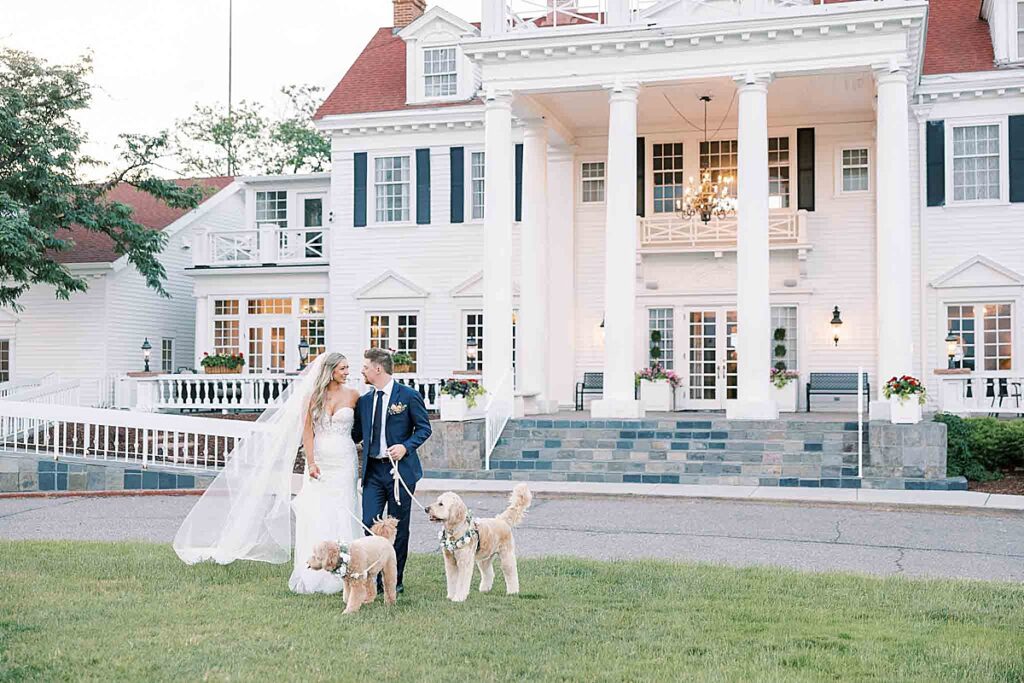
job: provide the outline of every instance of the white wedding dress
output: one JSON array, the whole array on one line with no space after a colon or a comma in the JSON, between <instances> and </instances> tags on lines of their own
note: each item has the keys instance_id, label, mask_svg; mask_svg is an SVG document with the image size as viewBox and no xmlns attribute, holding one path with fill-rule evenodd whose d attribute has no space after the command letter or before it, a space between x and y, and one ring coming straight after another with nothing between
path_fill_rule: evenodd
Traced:
<instances>
[{"instance_id":1,"label":"white wedding dress","mask_svg":"<svg viewBox=\"0 0 1024 683\"><path fill-rule=\"evenodd\" d=\"M348 543L364 534L357 519L362 514L358 489L358 461L356 447L351 434L354 421L354 409L342 406L333 416L324 414L314 422L314 459L321 472L319 480L304 476L302 489L292 504L295 516L294 568L288 585L294 593L338 593L343 587L340 576L325 571L309 569L306 563L315 545L325 539Z\"/></svg>"}]
</instances>

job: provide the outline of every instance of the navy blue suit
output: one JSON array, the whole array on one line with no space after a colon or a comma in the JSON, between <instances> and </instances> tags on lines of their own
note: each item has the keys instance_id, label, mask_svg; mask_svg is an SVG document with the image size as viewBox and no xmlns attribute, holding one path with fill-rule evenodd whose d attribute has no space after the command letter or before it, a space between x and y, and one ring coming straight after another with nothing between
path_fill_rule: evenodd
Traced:
<instances>
[{"instance_id":1,"label":"navy blue suit","mask_svg":"<svg viewBox=\"0 0 1024 683\"><path fill-rule=\"evenodd\" d=\"M352 440L364 443L361 466L361 478L363 485L362 516L364 525L371 527L375 518L383 514L386 506L389 514L399 520L395 547L397 559L398 584L402 586L404 569L407 557L412 503L410 494L399 484L399 500L394 498L394 481L389 460L369 459L368 453L371 440L376 389L371 389L357 400ZM416 484L422 476L422 468L416 451L432 433L426 406L420 393L395 381L388 405L384 407L383 420L387 447L402 444L407 453L398 463L399 473L411 491L415 491Z\"/></svg>"}]
</instances>

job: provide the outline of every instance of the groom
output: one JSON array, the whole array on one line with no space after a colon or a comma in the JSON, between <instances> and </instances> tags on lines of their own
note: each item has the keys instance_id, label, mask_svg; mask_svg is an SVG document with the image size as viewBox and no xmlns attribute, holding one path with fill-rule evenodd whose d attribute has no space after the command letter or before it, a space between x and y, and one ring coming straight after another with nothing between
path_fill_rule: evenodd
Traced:
<instances>
[{"instance_id":1,"label":"groom","mask_svg":"<svg viewBox=\"0 0 1024 683\"><path fill-rule=\"evenodd\" d=\"M397 560L397 592L403 593L403 574L407 557L412 503L411 495L423 473L416 451L431 434L431 428L423 398L412 388L396 383L392 377L393 361L389 351L374 348L365 351L362 372L363 378L373 388L357 400L352 437L356 443L363 442L361 477L363 488L362 513L364 525L369 528L376 517L383 515L386 504L389 514L399 520L395 545ZM399 482L398 500L395 496L395 482L391 461L397 462L398 470L409 491Z\"/></svg>"}]
</instances>

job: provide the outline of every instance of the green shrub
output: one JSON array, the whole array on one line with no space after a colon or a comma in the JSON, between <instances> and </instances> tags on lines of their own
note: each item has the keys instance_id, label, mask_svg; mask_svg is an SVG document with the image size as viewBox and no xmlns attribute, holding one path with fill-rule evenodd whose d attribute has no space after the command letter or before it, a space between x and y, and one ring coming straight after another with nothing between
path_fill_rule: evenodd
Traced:
<instances>
[{"instance_id":1,"label":"green shrub","mask_svg":"<svg viewBox=\"0 0 1024 683\"><path fill-rule=\"evenodd\" d=\"M990 417L966 418L941 413L935 416L935 420L947 425L947 476L963 476L974 481L986 481L1002 478L1001 469L1024 465L1024 420L1005 421Z\"/></svg>"}]
</instances>

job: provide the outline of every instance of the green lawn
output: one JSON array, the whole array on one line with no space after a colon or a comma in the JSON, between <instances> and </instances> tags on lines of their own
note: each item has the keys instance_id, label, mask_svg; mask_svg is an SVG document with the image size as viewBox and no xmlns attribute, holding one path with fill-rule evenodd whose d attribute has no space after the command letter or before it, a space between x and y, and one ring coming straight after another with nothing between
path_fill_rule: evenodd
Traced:
<instances>
[{"instance_id":1,"label":"green lawn","mask_svg":"<svg viewBox=\"0 0 1024 683\"><path fill-rule=\"evenodd\" d=\"M522 561L520 571L524 594L516 598L505 597L500 577L493 595L473 594L464 606L446 602L440 556L413 556L406 581L408 592L393 609L376 602L353 616L342 616L341 596L294 596L286 588L289 567L248 563L190 568L180 564L169 547L144 544L0 542L0 681L29 679L248 680L466 681L471 680L819 680L1024 681L1024 586L975 582L883 580L835 574L813 575L773 569L735 569L656 562L607 563L561 559Z\"/></svg>"}]
</instances>

